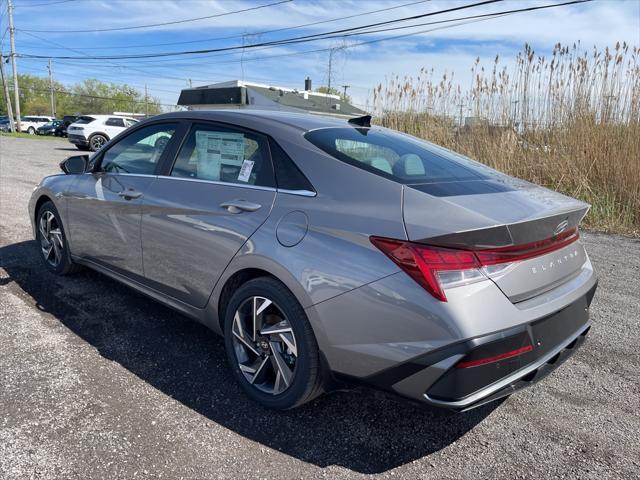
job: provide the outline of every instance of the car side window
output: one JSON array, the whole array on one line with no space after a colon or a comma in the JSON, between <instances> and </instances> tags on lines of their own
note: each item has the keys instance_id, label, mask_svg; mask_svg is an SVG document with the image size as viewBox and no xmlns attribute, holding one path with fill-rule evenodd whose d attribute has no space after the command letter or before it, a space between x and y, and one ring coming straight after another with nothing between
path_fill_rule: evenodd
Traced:
<instances>
[{"instance_id":1,"label":"car side window","mask_svg":"<svg viewBox=\"0 0 640 480\"><path fill-rule=\"evenodd\" d=\"M124 121L124 119L120 118L113 117L109 118L105 121L105 125L112 126L123 127L125 126Z\"/></svg>"},{"instance_id":2,"label":"car side window","mask_svg":"<svg viewBox=\"0 0 640 480\"><path fill-rule=\"evenodd\" d=\"M314 189L310 182L299 169L283 149L274 140L269 139L270 150L275 172L276 180L278 188L281 189L296 191L307 191L314 192Z\"/></svg>"},{"instance_id":3,"label":"car side window","mask_svg":"<svg viewBox=\"0 0 640 480\"><path fill-rule=\"evenodd\" d=\"M174 166L171 172L171 176L238 184L275 187L275 183L273 169L268 151L267 141L261 136L248 132L226 127L201 124L194 124L191 129L179 153Z\"/></svg>"},{"instance_id":4,"label":"car side window","mask_svg":"<svg viewBox=\"0 0 640 480\"><path fill-rule=\"evenodd\" d=\"M142 128L125 137L110 147L103 154L100 167L101 171L114 173L147 174L151 175L155 173L156 166L170 140L174 134L177 127L176 123L169 124L157 124Z\"/></svg>"}]
</instances>

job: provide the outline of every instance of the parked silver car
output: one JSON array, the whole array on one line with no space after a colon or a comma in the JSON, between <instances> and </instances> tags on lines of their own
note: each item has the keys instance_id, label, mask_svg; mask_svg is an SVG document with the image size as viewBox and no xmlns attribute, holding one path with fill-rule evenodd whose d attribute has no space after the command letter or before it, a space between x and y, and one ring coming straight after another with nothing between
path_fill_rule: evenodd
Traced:
<instances>
[{"instance_id":1,"label":"parked silver car","mask_svg":"<svg viewBox=\"0 0 640 480\"><path fill-rule=\"evenodd\" d=\"M230 110L168 113L139 123L112 140L93 156L72 156L60 165L65 173L45 178L34 192L28 209L45 267L58 274L67 274L84 264L132 287L223 334L231 369L249 397L269 407L286 410L311 400L338 379L357 379L430 405L462 411L505 396L543 377L575 351L591 327L588 310L598 281L579 238L578 225L588 209L587 204L500 173L460 155L408 135L369 125L369 117L348 120L285 112Z\"/></svg>"}]
</instances>

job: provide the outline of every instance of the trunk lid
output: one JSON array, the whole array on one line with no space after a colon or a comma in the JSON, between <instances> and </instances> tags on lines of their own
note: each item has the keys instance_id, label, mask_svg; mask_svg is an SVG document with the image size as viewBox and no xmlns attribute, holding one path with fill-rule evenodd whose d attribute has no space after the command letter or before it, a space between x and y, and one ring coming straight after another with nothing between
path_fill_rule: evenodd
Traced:
<instances>
[{"instance_id":1,"label":"trunk lid","mask_svg":"<svg viewBox=\"0 0 640 480\"><path fill-rule=\"evenodd\" d=\"M589 208L588 204L524 181L503 175L493 175L485 179L429 183L417 185L405 185L403 195L403 216L408 239L415 242L452 248L477 250L496 249L539 242L556 236L577 227ZM555 287L578 275L587 259L585 250L578 241L557 250L510 264L490 266L483 269L485 273L503 292L514 303L531 298Z\"/></svg>"}]
</instances>

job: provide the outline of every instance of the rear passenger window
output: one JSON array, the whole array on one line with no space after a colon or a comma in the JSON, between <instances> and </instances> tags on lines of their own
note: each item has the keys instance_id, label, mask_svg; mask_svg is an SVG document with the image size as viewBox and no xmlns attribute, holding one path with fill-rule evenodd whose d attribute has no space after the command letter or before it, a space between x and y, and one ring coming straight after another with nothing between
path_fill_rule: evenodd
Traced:
<instances>
[{"instance_id":1,"label":"rear passenger window","mask_svg":"<svg viewBox=\"0 0 640 480\"><path fill-rule=\"evenodd\" d=\"M125 126L124 121L122 118L118 118L112 117L113 118L109 118L105 121L105 125L112 126L123 127Z\"/></svg>"},{"instance_id":2,"label":"rear passenger window","mask_svg":"<svg viewBox=\"0 0 640 480\"><path fill-rule=\"evenodd\" d=\"M310 182L298 168L293 161L276 142L270 139L269 143L271 151L271 155L275 171L277 185L279 189L298 191L307 191L314 192L314 189Z\"/></svg>"},{"instance_id":3,"label":"rear passenger window","mask_svg":"<svg viewBox=\"0 0 640 480\"><path fill-rule=\"evenodd\" d=\"M251 133L223 127L199 124L195 124L191 129L179 153L170 176L239 184L275 187L274 174L270 159L266 140L261 136Z\"/></svg>"}]
</instances>

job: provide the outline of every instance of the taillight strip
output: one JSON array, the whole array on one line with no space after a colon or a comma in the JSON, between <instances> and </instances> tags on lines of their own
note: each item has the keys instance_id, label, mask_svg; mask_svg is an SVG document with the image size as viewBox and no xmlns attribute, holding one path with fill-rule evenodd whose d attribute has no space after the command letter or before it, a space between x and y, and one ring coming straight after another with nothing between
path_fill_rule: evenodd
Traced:
<instances>
[{"instance_id":1,"label":"taillight strip","mask_svg":"<svg viewBox=\"0 0 640 480\"><path fill-rule=\"evenodd\" d=\"M553 237L535 242L504 247L478 250L473 250L480 263L484 266L520 261L539 256L558 250L578 240L579 236L577 227L574 227Z\"/></svg>"}]
</instances>

